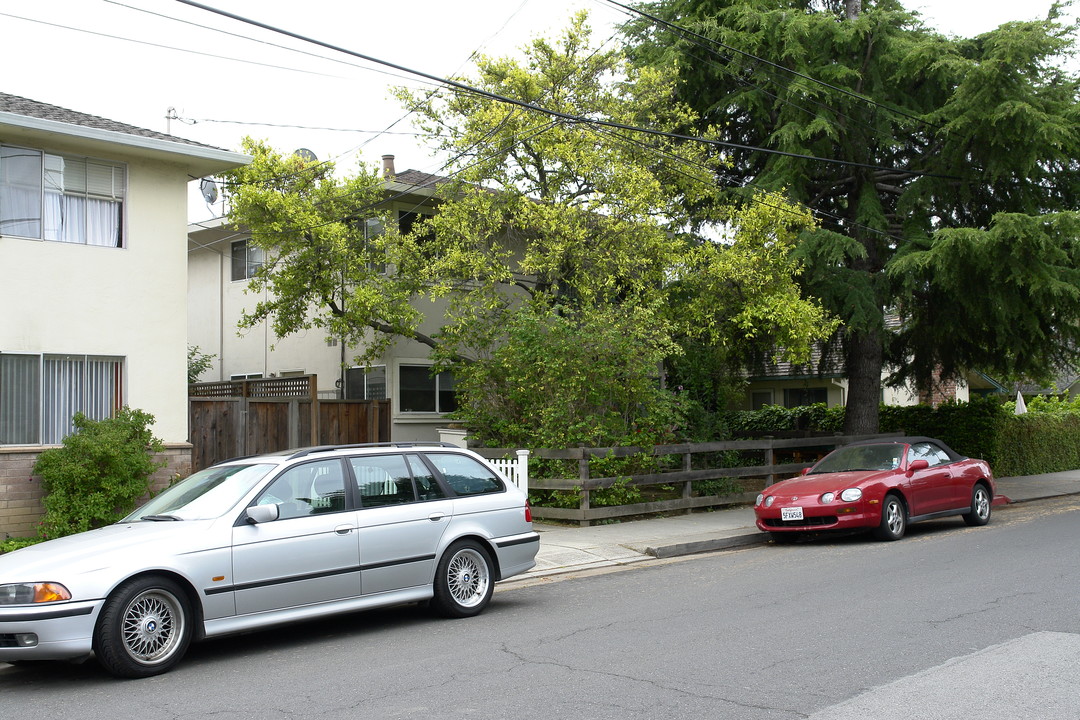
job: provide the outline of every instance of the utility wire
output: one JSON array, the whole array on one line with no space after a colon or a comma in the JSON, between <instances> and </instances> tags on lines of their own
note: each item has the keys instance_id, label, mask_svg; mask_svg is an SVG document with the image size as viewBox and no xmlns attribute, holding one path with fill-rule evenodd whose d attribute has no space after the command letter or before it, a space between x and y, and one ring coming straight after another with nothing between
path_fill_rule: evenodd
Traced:
<instances>
[{"instance_id":1,"label":"utility wire","mask_svg":"<svg viewBox=\"0 0 1080 720\"><path fill-rule=\"evenodd\" d=\"M0 12L0 17L4 17L87 34L169 50L187 53L222 60L227 60L279 70L329 77L338 77L325 73L237 58L172 46L75 27L64 25L57 23Z\"/></svg>"},{"instance_id":2,"label":"utility wire","mask_svg":"<svg viewBox=\"0 0 1080 720\"><path fill-rule=\"evenodd\" d=\"M686 36L692 36L707 43L717 45L729 51L751 59L755 61L772 67L794 76L811 82L877 107L926 125L931 125L927 121L904 111L876 101L863 95L826 82L771 61L705 36L641 10L626 5L616 0L605 0L610 4L648 19L656 24L662 25Z\"/></svg>"},{"instance_id":3,"label":"utility wire","mask_svg":"<svg viewBox=\"0 0 1080 720\"><path fill-rule=\"evenodd\" d=\"M338 46L190 0L176 0L178 2L273 32L372 62L474 95L548 115L572 123L578 123L648 134L679 140L700 142L715 146L770 154L825 163L902 173L909 175L955 179L961 178L912 170L906 170L850 161L826 158L681 134L570 114L541 107L535 104L494 93L450 79L443 78Z\"/></svg>"}]
</instances>

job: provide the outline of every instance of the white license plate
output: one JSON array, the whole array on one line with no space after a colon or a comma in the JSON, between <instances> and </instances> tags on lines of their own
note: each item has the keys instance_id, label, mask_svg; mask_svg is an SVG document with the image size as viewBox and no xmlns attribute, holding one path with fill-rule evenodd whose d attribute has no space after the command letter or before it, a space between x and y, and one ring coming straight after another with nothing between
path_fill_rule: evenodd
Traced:
<instances>
[{"instance_id":1,"label":"white license plate","mask_svg":"<svg viewBox=\"0 0 1080 720\"><path fill-rule=\"evenodd\" d=\"M783 507L781 510L781 521L790 521L803 520L804 518L803 507Z\"/></svg>"}]
</instances>

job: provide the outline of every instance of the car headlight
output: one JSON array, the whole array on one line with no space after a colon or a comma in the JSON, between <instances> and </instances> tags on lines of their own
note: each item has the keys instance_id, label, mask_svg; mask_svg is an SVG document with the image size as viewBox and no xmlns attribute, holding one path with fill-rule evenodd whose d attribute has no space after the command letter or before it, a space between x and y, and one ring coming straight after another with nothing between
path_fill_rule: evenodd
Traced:
<instances>
[{"instance_id":1,"label":"car headlight","mask_svg":"<svg viewBox=\"0 0 1080 720\"><path fill-rule=\"evenodd\" d=\"M764 506L767 507L771 507L773 504L775 499L774 496L769 496L765 499Z\"/></svg>"},{"instance_id":2,"label":"car headlight","mask_svg":"<svg viewBox=\"0 0 1080 720\"><path fill-rule=\"evenodd\" d=\"M755 506L760 506L762 503L764 499L764 495L762 494L758 494L755 501Z\"/></svg>"},{"instance_id":3,"label":"car headlight","mask_svg":"<svg viewBox=\"0 0 1080 720\"><path fill-rule=\"evenodd\" d=\"M860 500L863 494L861 489L857 488L849 488L842 491L840 496L843 501L848 502L854 502Z\"/></svg>"},{"instance_id":4,"label":"car headlight","mask_svg":"<svg viewBox=\"0 0 1080 720\"><path fill-rule=\"evenodd\" d=\"M0 585L0 605L20 605L57 602L70 600L72 596L68 589L59 583L51 582L38 582L36 583L17 583Z\"/></svg>"},{"instance_id":5,"label":"car headlight","mask_svg":"<svg viewBox=\"0 0 1080 720\"><path fill-rule=\"evenodd\" d=\"M831 492L828 492L823 494L820 498L820 502L823 504L828 504L832 502L835 498L835 494Z\"/></svg>"}]
</instances>

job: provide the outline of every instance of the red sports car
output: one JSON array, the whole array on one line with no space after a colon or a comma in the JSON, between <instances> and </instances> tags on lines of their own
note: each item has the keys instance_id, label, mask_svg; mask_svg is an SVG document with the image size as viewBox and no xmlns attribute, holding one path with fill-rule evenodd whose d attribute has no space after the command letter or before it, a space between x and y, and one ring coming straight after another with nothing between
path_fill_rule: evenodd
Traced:
<instances>
[{"instance_id":1,"label":"red sports car","mask_svg":"<svg viewBox=\"0 0 1080 720\"><path fill-rule=\"evenodd\" d=\"M979 526L989 522L996 489L990 468L984 461L960 456L939 440L923 437L906 437L856 443L838 448L796 477L773 484L758 495L755 505L757 526L779 542L789 541L801 534L839 530L872 529L879 539L899 540L905 533L908 523L959 514L968 525Z\"/></svg>"}]
</instances>

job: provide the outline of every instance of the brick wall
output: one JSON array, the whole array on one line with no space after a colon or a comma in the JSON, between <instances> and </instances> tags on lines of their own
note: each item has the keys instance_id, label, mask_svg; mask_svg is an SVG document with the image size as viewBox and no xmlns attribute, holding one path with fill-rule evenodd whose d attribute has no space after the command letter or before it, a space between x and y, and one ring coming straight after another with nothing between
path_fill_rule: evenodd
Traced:
<instances>
[{"instance_id":1,"label":"brick wall","mask_svg":"<svg viewBox=\"0 0 1080 720\"><path fill-rule=\"evenodd\" d=\"M42 499L43 495L40 478L32 476L32 468L42 448L38 447L0 447L0 540L15 537L30 537L35 535L37 523L43 514ZM186 443L166 444L165 452L159 457L166 460L166 465L152 477L152 489L157 490L167 486L176 477L185 477L191 473L191 445Z\"/></svg>"}]
</instances>

